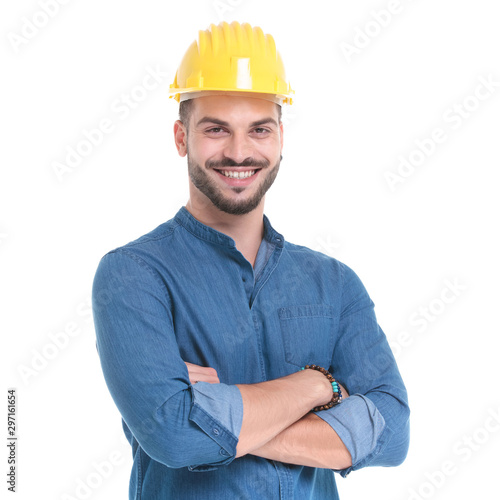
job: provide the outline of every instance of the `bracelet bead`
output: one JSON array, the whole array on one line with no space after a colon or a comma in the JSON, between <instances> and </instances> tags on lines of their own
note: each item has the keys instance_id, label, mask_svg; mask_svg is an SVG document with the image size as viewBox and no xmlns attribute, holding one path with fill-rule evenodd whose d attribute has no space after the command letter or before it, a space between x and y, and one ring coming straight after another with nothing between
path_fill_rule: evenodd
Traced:
<instances>
[{"instance_id":1,"label":"bracelet bead","mask_svg":"<svg viewBox=\"0 0 500 500\"><path fill-rule=\"evenodd\" d=\"M342 399L342 394L339 386L337 381L333 378L332 374L322 367L313 364L311 365L306 365L300 369L302 370L307 369L311 369L316 370L324 374L327 378L331 384L332 388L333 394L332 400L328 403L323 405L317 406L311 410L315 412L329 409L341 403Z\"/></svg>"}]
</instances>

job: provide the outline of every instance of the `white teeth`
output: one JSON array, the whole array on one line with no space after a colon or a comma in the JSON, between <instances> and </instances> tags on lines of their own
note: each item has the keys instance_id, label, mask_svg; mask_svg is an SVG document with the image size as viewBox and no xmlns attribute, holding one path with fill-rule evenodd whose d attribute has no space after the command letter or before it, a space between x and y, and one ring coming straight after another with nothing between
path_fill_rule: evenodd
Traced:
<instances>
[{"instance_id":1,"label":"white teeth","mask_svg":"<svg viewBox=\"0 0 500 500\"><path fill-rule=\"evenodd\" d=\"M241 179L249 177L255 174L255 170L250 170L252 171L246 171L242 172L238 171L221 171L222 174L229 178L234 178Z\"/></svg>"}]
</instances>

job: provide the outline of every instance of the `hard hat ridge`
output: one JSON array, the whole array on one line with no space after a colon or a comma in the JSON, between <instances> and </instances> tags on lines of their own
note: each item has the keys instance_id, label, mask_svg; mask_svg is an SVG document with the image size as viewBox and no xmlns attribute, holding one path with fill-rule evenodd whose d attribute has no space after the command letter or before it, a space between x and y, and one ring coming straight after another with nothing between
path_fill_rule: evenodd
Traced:
<instances>
[{"instance_id":1,"label":"hard hat ridge","mask_svg":"<svg viewBox=\"0 0 500 500\"><path fill-rule=\"evenodd\" d=\"M234 21L230 24L224 21L218 25L211 24L209 29L199 31L197 40L192 43L186 52L176 73L174 81L170 88L171 97L175 98L178 102L197 96L204 92L241 92L259 94L264 98L271 98L280 104L291 104L293 91L287 79L283 63L272 36L263 32L261 28Z\"/></svg>"}]
</instances>

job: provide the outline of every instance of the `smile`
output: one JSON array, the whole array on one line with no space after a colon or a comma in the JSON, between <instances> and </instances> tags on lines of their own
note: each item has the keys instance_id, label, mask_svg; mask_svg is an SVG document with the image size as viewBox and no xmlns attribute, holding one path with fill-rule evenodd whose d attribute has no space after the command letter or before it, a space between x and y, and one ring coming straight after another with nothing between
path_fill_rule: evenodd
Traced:
<instances>
[{"instance_id":1,"label":"smile","mask_svg":"<svg viewBox=\"0 0 500 500\"><path fill-rule=\"evenodd\" d=\"M256 172L256 170L240 171L216 170L220 173L229 178L240 179L241 179L247 178L253 176Z\"/></svg>"}]
</instances>

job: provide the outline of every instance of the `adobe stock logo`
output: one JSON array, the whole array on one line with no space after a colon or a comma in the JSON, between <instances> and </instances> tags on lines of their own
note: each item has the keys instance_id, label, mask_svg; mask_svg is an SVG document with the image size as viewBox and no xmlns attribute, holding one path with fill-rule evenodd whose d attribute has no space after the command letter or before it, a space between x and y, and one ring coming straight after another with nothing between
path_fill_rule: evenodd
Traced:
<instances>
[{"instance_id":1,"label":"adobe stock logo","mask_svg":"<svg viewBox=\"0 0 500 500\"><path fill-rule=\"evenodd\" d=\"M243 0L213 0L212 4L216 12L219 21L223 21L225 13L233 13L236 7L237 7L241 4Z\"/></svg>"},{"instance_id":2,"label":"adobe stock logo","mask_svg":"<svg viewBox=\"0 0 500 500\"><path fill-rule=\"evenodd\" d=\"M29 385L32 382L38 379L41 373L46 371L48 367L58 359L62 353L74 342L74 339L80 336L92 322L92 314L90 297L86 301L82 301L76 306L74 314L70 321L65 322L64 328L59 328L52 332L48 333L47 338L41 347L31 349L29 355L29 362L21 363L18 365L17 370L25 385Z\"/></svg>"},{"instance_id":3,"label":"adobe stock logo","mask_svg":"<svg viewBox=\"0 0 500 500\"><path fill-rule=\"evenodd\" d=\"M7 36L13 50L16 55L22 47L26 45L39 34L42 29L59 13L60 7L68 4L70 0L40 0L38 4L40 8L29 18L25 16L21 18L22 24L19 33L10 32Z\"/></svg>"},{"instance_id":4,"label":"adobe stock logo","mask_svg":"<svg viewBox=\"0 0 500 500\"><path fill-rule=\"evenodd\" d=\"M494 96L500 86L500 82L491 73L487 77L481 76L477 77L479 83L475 87L474 91L466 96L460 101L445 109L442 116L443 125L434 128L426 137L414 139L415 148L405 155L398 155L398 164L395 170L386 170L383 175L390 189L393 193L397 187L405 183L407 179L415 174L417 168L421 166L434 155L439 146L445 143L450 137L452 132L456 131L477 112L484 102Z\"/></svg>"},{"instance_id":5,"label":"adobe stock logo","mask_svg":"<svg viewBox=\"0 0 500 500\"><path fill-rule=\"evenodd\" d=\"M441 463L435 470L424 472L425 480L421 482L419 486L409 489L407 500L427 500L433 497L437 492L443 488L451 477L457 474L464 465L481 451L488 443L500 430L500 407L488 409L488 415L479 426L478 426L471 432L463 434L452 446L452 456L441 462Z\"/></svg>"},{"instance_id":6,"label":"adobe stock logo","mask_svg":"<svg viewBox=\"0 0 500 500\"><path fill-rule=\"evenodd\" d=\"M85 159L93 154L103 143L107 137L116 130L118 124L128 119L135 109L139 107L149 97L152 92L161 87L170 73L166 72L157 64L154 68L147 66L141 81L127 92L123 92L111 102L110 107L113 114L104 117L93 127L83 129L79 137L71 144L66 146L66 150L63 161L53 161L51 167L60 184L81 165Z\"/></svg>"},{"instance_id":7,"label":"adobe stock logo","mask_svg":"<svg viewBox=\"0 0 500 500\"><path fill-rule=\"evenodd\" d=\"M8 238L8 234L6 233L0 232L0 247L2 246L7 239Z\"/></svg>"},{"instance_id":8,"label":"adobe stock logo","mask_svg":"<svg viewBox=\"0 0 500 500\"><path fill-rule=\"evenodd\" d=\"M85 500L89 498L93 495L94 491L101 487L112 476L118 466L118 468L126 462L120 451L112 451L107 458L108 459L99 462L93 461L91 464L93 470L82 478L80 477L75 479L76 486L75 486L73 494L64 493L60 496L60 500Z\"/></svg>"},{"instance_id":9,"label":"adobe stock logo","mask_svg":"<svg viewBox=\"0 0 500 500\"><path fill-rule=\"evenodd\" d=\"M352 39L352 43L344 41L340 42L340 49L349 65L352 61L353 57L359 55L364 50L372 44L373 40L379 36L393 21L394 18L404 10L404 6L400 0L389 0L385 8L378 11L371 10L371 19L366 22L363 27L357 25L354 29L354 35ZM407 0L408 3L413 0Z\"/></svg>"},{"instance_id":10,"label":"adobe stock logo","mask_svg":"<svg viewBox=\"0 0 500 500\"><path fill-rule=\"evenodd\" d=\"M389 344L396 359L402 354L405 349L413 344L416 336L415 331L420 334L425 332L438 318L442 316L453 303L467 290L467 286L462 283L456 276L453 280L445 279L443 287L438 296L433 298L424 305L420 305L417 310L410 315L408 321L413 330L405 330L400 332L394 340L390 340Z\"/></svg>"}]
</instances>

